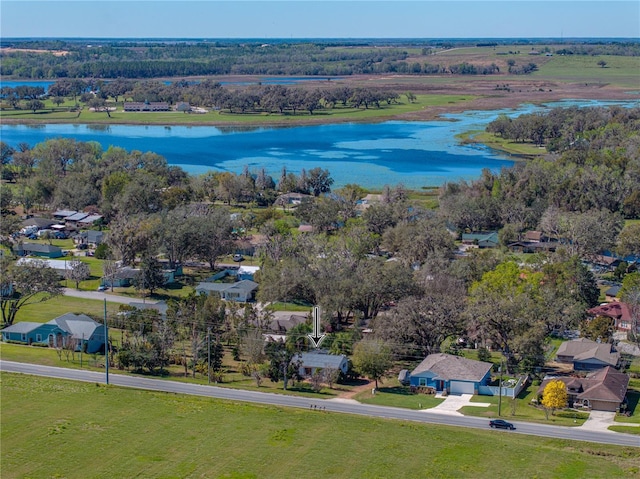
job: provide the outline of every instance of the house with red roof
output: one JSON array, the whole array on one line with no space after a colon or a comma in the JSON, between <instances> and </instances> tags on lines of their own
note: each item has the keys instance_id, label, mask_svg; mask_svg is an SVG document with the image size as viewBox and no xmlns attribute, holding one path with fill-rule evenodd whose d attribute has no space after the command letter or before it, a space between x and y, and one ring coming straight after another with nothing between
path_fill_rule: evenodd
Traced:
<instances>
[{"instance_id":1,"label":"house with red roof","mask_svg":"<svg viewBox=\"0 0 640 479\"><path fill-rule=\"evenodd\" d=\"M631 311L629 305L618 301L605 304L592 308L587 311L590 316L594 318L600 316L608 317L614 320L616 330L622 332L630 332L632 328L633 320ZM638 332L640 332L640 328L637 326Z\"/></svg>"}]
</instances>

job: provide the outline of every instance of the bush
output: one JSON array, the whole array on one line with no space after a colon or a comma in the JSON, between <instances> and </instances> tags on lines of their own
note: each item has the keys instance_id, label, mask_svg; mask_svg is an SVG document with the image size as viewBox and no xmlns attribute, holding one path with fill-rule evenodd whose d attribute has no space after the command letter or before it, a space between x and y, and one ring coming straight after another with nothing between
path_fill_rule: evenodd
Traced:
<instances>
[{"instance_id":1,"label":"bush","mask_svg":"<svg viewBox=\"0 0 640 479\"><path fill-rule=\"evenodd\" d=\"M477 356L479 361L488 362L492 361L491 360L491 354L490 352L487 348L483 347L479 347L477 351Z\"/></svg>"}]
</instances>

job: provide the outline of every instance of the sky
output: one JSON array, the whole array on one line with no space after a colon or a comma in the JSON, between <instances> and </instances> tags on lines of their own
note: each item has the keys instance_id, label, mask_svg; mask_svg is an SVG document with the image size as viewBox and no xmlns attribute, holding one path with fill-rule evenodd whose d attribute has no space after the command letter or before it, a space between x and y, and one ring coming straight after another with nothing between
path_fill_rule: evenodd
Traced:
<instances>
[{"instance_id":1,"label":"sky","mask_svg":"<svg viewBox=\"0 0 640 479\"><path fill-rule=\"evenodd\" d=\"M398 38L640 38L640 0L623 1L593 0L311 0L237 0L229 1L207 0L0 0L0 37L129 38Z\"/></svg>"}]
</instances>

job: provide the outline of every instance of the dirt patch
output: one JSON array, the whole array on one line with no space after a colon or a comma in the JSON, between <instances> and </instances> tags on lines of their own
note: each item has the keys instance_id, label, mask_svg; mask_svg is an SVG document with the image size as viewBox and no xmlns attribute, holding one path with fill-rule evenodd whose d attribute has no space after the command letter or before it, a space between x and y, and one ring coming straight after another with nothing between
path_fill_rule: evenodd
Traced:
<instances>
[{"instance_id":1,"label":"dirt patch","mask_svg":"<svg viewBox=\"0 0 640 479\"><path fill-rule=\"evenodd\" d=\"M19 49L10 47L0 48L0 54L5 53L17 53L21 52L32 53L40 53L42 54L49 53L59 57L68 55L71 52L62 50L55 50L33 49Z\"/></svg>"},{"instance_id":2,"label":"dirt patch","mask_svg":"<svg viewBox=\"0 0 640 479\"><path fill-rule=\"evenodd\" d=\"M361 385L355 387L349 391L342 392L336 397L343 399L351 399L353 398L362 392L369 391L373 388L375 383L371 381L365 384Z\"/></svg>"}]
</instances>

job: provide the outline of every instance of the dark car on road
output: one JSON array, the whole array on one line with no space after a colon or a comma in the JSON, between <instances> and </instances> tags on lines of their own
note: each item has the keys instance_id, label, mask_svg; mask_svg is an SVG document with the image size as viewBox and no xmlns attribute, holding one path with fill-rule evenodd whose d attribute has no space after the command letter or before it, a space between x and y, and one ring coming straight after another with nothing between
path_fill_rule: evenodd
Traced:
<instances>
[{"instance_id":1,"label":"dark car on road","mask_svg":"<svg viewBox=\"0 0 640 479\"><path fill-rule=\"evenodd\" d=\"M501 419L497 419L495 420L491 420L489 424L491 428L499 428L513 430L515 429L515 426L511 423Z\"/></svg>"}]
</instances>

